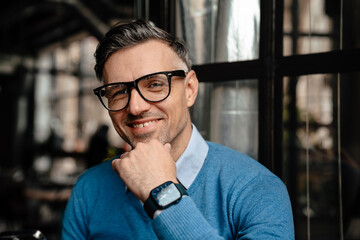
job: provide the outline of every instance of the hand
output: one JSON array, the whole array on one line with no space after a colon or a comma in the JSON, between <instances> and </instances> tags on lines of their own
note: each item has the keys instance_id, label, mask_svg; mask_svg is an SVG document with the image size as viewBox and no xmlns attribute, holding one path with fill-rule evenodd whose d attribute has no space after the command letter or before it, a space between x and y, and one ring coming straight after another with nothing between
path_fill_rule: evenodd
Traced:
<instances>
[{"instance_id":1,"label":"hand","mask_svg":"<svg viewBox=\"0 0 360 240\"><path fill-rule=\"evenodd\" d=\"M125 153L118 159L113 160L112 165L114 170L122 179L130 190L143 202L149 197L151 190L167 181L177 182L176 173L176 165L174 160L170 154L171 146L169 143L164 145L160 142L154 139L146 143L138 143L134 149Z\"/></svg>"}]
</instances>

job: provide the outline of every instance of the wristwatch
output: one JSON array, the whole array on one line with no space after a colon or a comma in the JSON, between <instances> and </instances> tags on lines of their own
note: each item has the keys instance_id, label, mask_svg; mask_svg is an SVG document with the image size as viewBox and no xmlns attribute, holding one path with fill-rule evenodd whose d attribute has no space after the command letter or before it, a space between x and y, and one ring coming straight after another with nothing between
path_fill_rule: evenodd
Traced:
<instances>
[{"instance_id":1,"label":"wristwatch","mask_svg":"<svg viewBox=\"0 0 360 240\"><path fill-rule=\"evenodd\" d=\"M180 184L172 182L173 181L168 181L155 188L150 192L150 196L149 197L144 203L144 208L146 212L150 218L153 218L154 214L157 210L161 210L165 209L174 204L178 203L182 197L182 196L187 195L188 195L185 187L180 183Z\"/></svg>"}]
</instances>

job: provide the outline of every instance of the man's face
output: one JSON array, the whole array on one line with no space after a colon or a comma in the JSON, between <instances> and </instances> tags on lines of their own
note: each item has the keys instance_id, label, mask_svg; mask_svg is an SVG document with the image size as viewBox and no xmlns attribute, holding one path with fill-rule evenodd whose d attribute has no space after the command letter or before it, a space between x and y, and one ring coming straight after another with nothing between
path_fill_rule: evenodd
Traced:
<instances>
[{"instance_id":1,"label":"man's face","mask_svg":"<svg viewBox=\"0 0 360 240\"><path fill-rule=\"evenodd\" d=\"M118 112L108 112L111 118L114 126L119 135L126 141L135 147L138 142L146 142L152 139L156 139L163 143L170 143L176 147L185 148L178 145L187 145L191 135L191 123L188 108L193 105L196 97L198 84L195 73L192 71L187 74L186 78L174 76L171 81L171 92L168 98L161 102L155 103L148 102L141 97L134 87L131 91L130 101L126 109ZM105 84L117 82L129 82L149 74L162 71L187 70L186 66L171 48L162 42L157 40L150 40L141 44L125 49L120 50L112 54L106 62L104 67L103 76Z\"/></svg>"}]
</instances>

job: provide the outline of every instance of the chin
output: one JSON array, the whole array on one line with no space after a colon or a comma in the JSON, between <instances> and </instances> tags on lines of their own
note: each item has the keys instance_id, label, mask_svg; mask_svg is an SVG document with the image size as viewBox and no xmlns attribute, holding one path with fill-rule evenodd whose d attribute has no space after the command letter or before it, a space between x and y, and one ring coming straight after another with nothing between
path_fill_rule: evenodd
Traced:
<instances>
[{"instance_id":1,"label":"chin","mask_svg":"<svg viewBox=\"0 0 360 240\"><path fill-rule=\"evenodd\" d=\"M148 142L153 139L158 139L154 137L153 138L153 134L143 134L141 135L135 136L133 137L131 142L134 147L135 147L137 143L142 142L144 143Z\"/></svg>"},{"instance_id":2,"label":"chin","mask_svg":"<svg viewBox=\"0 0 360 240\"><path fill-rule=\"evenodd\" d=\"M132 145L135 147L137 143L141 142L146 143L153 139L157 140L163 144L170 143L169 138L168 139L167 135L161 136L156 136L152 133L153 134L142 134L144 135L134 137L131 144Z\"/></svg>"}]
</instances>

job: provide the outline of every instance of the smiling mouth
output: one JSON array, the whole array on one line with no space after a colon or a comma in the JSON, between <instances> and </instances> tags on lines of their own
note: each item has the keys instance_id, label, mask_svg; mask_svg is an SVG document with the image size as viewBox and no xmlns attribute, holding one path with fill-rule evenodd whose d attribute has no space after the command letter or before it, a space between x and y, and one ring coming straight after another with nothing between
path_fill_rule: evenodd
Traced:
<instances>
[{"instance_id":1,"label":"smiling mouth","mask_svg":"<svg viewBox=\"0 0 360 240\"><path fill-rule=\"evenodd\" d=\"M159 120L150 120L152 121L148 121L143 123L134 124L130 124L131 127L136 128L141 128L146 127L150 125L155 123L155 122Z\"/></svg>"}]
</instances>

